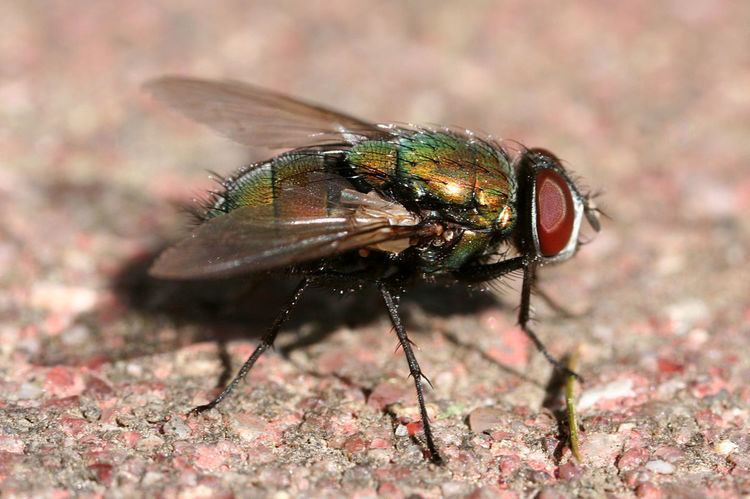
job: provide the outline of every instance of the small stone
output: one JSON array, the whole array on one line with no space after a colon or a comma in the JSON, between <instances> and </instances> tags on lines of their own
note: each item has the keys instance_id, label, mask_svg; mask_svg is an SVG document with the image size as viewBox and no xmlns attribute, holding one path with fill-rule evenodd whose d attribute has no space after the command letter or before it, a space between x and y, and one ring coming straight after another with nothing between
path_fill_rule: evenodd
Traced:
<instances>
[{"instance_id":1,"label":"small stone","mask_svg":"<svg viewBox=\"0 0 750 499\"><path fill-rule=\"evenodd\" d=\"M419 406L415 404L406 405L399 403L389 406L389 410L400 422L408 422L421 421L421 414ZM429 419L432 421L436 419L439 411L438 407L435 404L427 403L425 407Z\"/></svg>"},{"instance_id":2,"label":"small stone","mask_svg":"<svg viewBox=\"0 0 750 499\"><path fill-rule=\"evenodd\" d=\"M582 475L582 469L571 462L569 462L559 466L558 471L558 477L562 480L570 480L578 478Z\"/></svg>"},{"instance_id":3,"label":"small stone","mask_svg":"<svg viewBox=\"0 0 750 499\"><path fill-rule=\"evenodd\" d=\"M232 416L230 422L230 426L241 439L247 442L252 442L269 434L268 428L269 424L264 418L250 413L239 413Z\"/></svg>"},{"instance_id":4,"label":"small stone","mask_svg":"<svg viewBox=\"0 0 750 499\"><path fill-rule=\"evenodd\" d=\"M181 489L178 495L181 499L203 499L212 497L216 497L216 492L209 485L201 484L200 485L191 487L185 487Z\"/></svg>"},{"instance_id":5,"label":"small stone","mask_svg":"<svg viewBox=\"0 0 750 499\"><path fill-rule=\"evenodd\" d=\"M377 491L379 495L386 497L399 498L404 496L395 483L391 482L384 482L379 486Z\"/></svg>"},{"instance_id":6,"label":"small stone","mask_svg":"<svg viewBox=\"0 0 750 499\"><path fill-rule=\"evenodd\" d=\"M620 471L626 471L635 469L641 465L649 456L649 451L645 448L639 447L637 448L632 448L627 450L621 454L617 461L617 466Z\"/></svg>"},{"instance_id":7,"label":"small stone","mask_svg":"<svg viewBox=\"0 0 750 499\"><path fill-rule=\"evenodd\" d=\"M43 394L43 390L35 383L23 383L16 394L16 397L20 400L29 400L39 398Z\"/></svg>"},{"instance_id":8,"label":"small stone","mask_svg":"<svg viewBox=\"0 0 750 499\"><path fill-rule=\"evenodd\" d=\"M85 387L82 377L76 371L67 367L59 366L48 370L44 384L45 391L52 396L58 398L66 398L81 394Z\"/></svg>"},{"instance_id":9,"label":"small stone","mask_svg":"<svg viewBox=\"0 0 750 499\"><path fill-rule=\"evenodd\" d=\"M395 380L389 380L376 386L368 398L367 404L380 410L384 410L390 405L407 400L411 393L411 388L409 384Z\"/></svg>"},{"instance_id":10,"label":"small stone","mask_svg":"<svg viewBox=\"0 0 750 499\"><path fill-rule=\"evenodd\" d=\"M108 463L95 463L87 467L94 475L99 483L105 484L109 483L112 476L113 466Z\"/></svg>"},{"instance_id":11,"label":"small stone","mask_svg":"<svg viewBox=\"0 0 750 499\"><path fill-rule=\"evenodd\" d=\"M441 487L442 494L445 496L466 496L469 492L473 490L473 486L470 483L458 481L447 481L442 484Z\"/></svg>"},{"instance_id":12,"label":"small stone","mask_svg":"<svg viewBox=\"0 0 750 499\"><path fill-rule=\"evenodd\" d=\"M568 496L562 492L554 488L549 487L542 489L536 497L538 499L564 499Z\"/></svg>"},{"instance_id":13,"label":"small stone","mask_svg":"<svg viewBox=\"0 0 750 499\"><path fill-rule=\"evenodd\" d=\"M23 440L19 437L11 435L4 435L0 434L0 451L15 454L23 454L25 446Z\"/></svg>"},{"instance_id":14,"label":"small stone","mask_svg":"<svg viewBox=\"0 0 750 499\"><path fill-rule=\"evenodd\" d=\"M502 498L509 499L519 497L514 493L506 490L502 490L500 487L493 485L485 485L477 488L467 496L467 499L489 499Z\"/></svg>"},{"instance_id":15,"label":"small stone","mask_svg":"<svg viewBox=\"0 0 750 499\"><path fill-rule=\"evenodd\" d=\"M391 451L388 449L375 448L371 448L367 453L367 459L372 462L376 466L381 466L385 465L391 461L392 459Z\"/></svg>"},{"instance_id":16,"label":"small stone","mask_svg":"<svg viewBox=\"0 0 750 499\"><path fill-rule=\"evenodd\" d=\"M665 445L657 448L652 452L653 457L672 463L674 463L684 458L685 453L680 448L673 446Z\"/></svg>"},{"instance_id":17,"label":"small stone","mask_svg":"<svg viewBox=\"0 0 750 499\"><path fill-rule=\"evenodd\" d=\"M635 393L633 390L633 379L626 378L614 381L606 385L593 388L583 392L577 405L577 410L582 411L596 405L602 401L634 397Z\"/></svg>"},{"instance_id":18,"label":"small stone","mask_svg":"<svg viewBox=\"0 0 750 499\"><path fill-rule=\"evenodd\" d=\"M354 435L346 440L343 446L344 451L351 455L356 453L361 452L367 449L369 442L359 435Z\"/></svg>"},{"instance_id":19,"label":"small stone","mask_svg":"<svg viewBox=\"0 0 750 499\"><path fill-rule=\"evenodd\" d=\"M414 436L418 433L422 431L422 426L421 422L411 422L406 425L406 428L409 436Z\"/></svg>"},{"instance_id":20,"label":"small stone","mask_svg":"<svg viewBox=\"0 0 750 499\"><path fill-rule=\"evenodd\" d=\"M91 422L95 422L101 419L102 412L98 405L87 405L82 410L82 414L87 421Z\"/></svg>"},{"instance_id":21,"label":"small stone","mask_svg":"<svg viewBox=\"0 0 750 499\"><path fill-rule=\"evenodd\" d=\"M163 412L153 407L149 407L145 412L143 418L148 422L153 424L162 422L166 421L168 416Z\"/></svg>"},{"instance_id":22,"label":"small stone","mask_svg":"<svg viewBox=\"0 0 750 499\"><path fill-rule=\"evenodd\" d=\"M149 453L162 446L164 442L161 438L154 436L149 436L139 440L136 445L136 449L141 452Z\"/></svg>"},{"instance_id":23,"label":"small stone","mask_svg":"<svg viewBox=\"0 0 750 499\"><path fill-rule=\"evenodd\" d=\"M92 395L96 397L105 396L112 394L114 390L107 382L96 376L89 375L86 380L86 393Z\"/></svg>"},{"instance_id":24,"label":"small stone","mask_svg":"<svg viewBox=\"0 0 750 499\"><path fill-rule=\"evenodd\" d=\"M728 456L738 448L739 446L730 440L726 439L717 443L714 448L715 452L722 456Z\"/></svg>"},{"instance_id":25,"label":"small stone","mask_svg":"<svg viewBox=\"0 0 750 499\"><path fill-rule=\"evenodd\" d=\"M519 469L520 463L520 458L516 455L506 455L499 458L498 466L501 476L505 477L509 477Z\"/></svg>"},{"instance_id":26,"label":"small stone","mask_svg":"<svg viewBox=\"0 0 750 499\"><path fill-rule=\"evenodd\" d=\"M613 463L618 455L622 446L624 438L622 434L617 433L612 434L597 432L587 434L582 446L581 453L585 462L590 465L599 466L605 466Z\"/></svg>"},{"instance_id":27,"label":"small stone","mask_svg":"<svg viewBox=\"0 0 750 499\"><path fill-rule=\"evenodd\" d=\"M136 418L133 414L128 412L129 413L123 413L115 415L115 420L118 425L122 427L129 427L133 426L136 422Z\"/></svg>"},{"instance_id":28,"label":"small stone","mask_svg":"<svg viewBox=\"0 0 750 499\"><path fill-rule=\"evenodd\" d=\"M660 474L671 474L675 472L675 467L670 463L666 461L662 460L653 460L646 463L645 468L650 471Z\"/></svg>"},{"instance_id":29,"label":"small stone","mask_svg":"<svg viewBox=\"0 0 750 499\"><path fill-rule=\"evenodd\" d=\"M200 468L206 470L217 470L225 465L227 456L220 445L215 444L213 445L200 445L196 447L194 459L195 465Z\"/></svg>"},{"instance_id":30,"label":"small stone","mask_svg":"<svg viewBox=\"0 0 750 499\"><path fill-rule=\"evenodd\" d=\"M134 378L142 377L143 373L143 368L141 365L134 363L127 364L125 369L128 375Z\"/></svg>"},{"instance_id":31,"label":"small stone","mask_svg":"<svg viewBox=\"0 0 750 499\"><path fill-rule=\"evenodd\" d=\"M697 298L690 298L680 302L667 306L667 314L672 323L675 334L680 335L684 334L699 323L707 320L710 315L710 309L704 301Z\"/></svg>"},{"instance_id":32,"label":"small stone","mask_svg":"<svg viewBox=\"0 0 750 499\"><path fill-rule=\"evenodd\" d=\"M480 407L471 412L468 419L471 430L477 433L482 433L500 425L503 422L507 420L507 413L501 409L493 407Z\"/></svg>"},{"instance_id":33,"label":"small stone","mask_svg":"<svg viewBox=\"0 0 750 499\"><path fill-rule=\"evenodd\" d=\"M62 333L61 338L62 343L69 347L73 347L85 345L88 340L89 342L90 334L90 330L86 326L78 324L73 326Z\"/></svg>"},{"instance_id":34,"label":"small stone","mask_svg":"<svg viewBox=\"0 0 750 499\"><path fill-rule=\"evenodd\" d=\"M141 483L144 487L148 487L153 486L164 480L164 476L162 473L154 471L147 471L143 477Z\"/></svg>"},{"instance_id":35,"label":"small stone","mask_svg":"<svg viewBox=\"0 0 750 499\"><path fill-rule=\"evenodd\" d=\"M188 438L192 433L190 429L183 419L179 417L172 417L169 421L165 422L163 426L162 426L164 434L180 440Z\"/></svg>"},{"instance_id":36,"label":"small stone","mask_svg":"<svg viewBox=\"0 0 750 499\"><path fill-rule=\"evenodd\" d=\"M639 485L636 489L636 493L637 497L641 498L652 499L657 499L662 497L663 495L660 489L657 488L653 483L649 482L644 482Z\"/></svg>"}]
</instances>

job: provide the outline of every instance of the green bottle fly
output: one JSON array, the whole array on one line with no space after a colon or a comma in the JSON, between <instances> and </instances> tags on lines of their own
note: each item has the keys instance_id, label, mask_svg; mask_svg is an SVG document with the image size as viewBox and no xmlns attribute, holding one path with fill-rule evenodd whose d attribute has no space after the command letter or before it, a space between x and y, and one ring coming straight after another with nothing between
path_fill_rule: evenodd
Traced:
<instances>
[{"instance_id":1,"label":"green bottle fly","mask_svg":"<svg viewBox=\"0 0 750 499\"><path fill-rule=\"evenodd\" d=\"M539 349L558 369L566 370L546 349L529 326L531 293L537 267L570 259L579 248L579 233L584 217L595 230L599 230L598 211L589 196L581 192L555 155L541 149L513 149L488 137L447 128L373 124L331 110L239 82L166 77L148 83L146 88L162 101L243 145L267 147L286 151L266 160L243 168L221 182L221 189L211 195L199 213L200 224L190 236L163 253L150 270L155 277L176 279L209 278L278 270L300 275L299 286L273 326L227 388L211 402L193 411L208 410L221 402L246 375L260 355L271 346L282 324L307 287L314 284L332 284L352 290L371 283L379 288L414 378L427 448L432 461L441 462L424 406L422 374L397 311L398 293L411 282L422 279L472 283L488 282L517 271L524 273L518 322Z\"/></svg>"}]
</instances>

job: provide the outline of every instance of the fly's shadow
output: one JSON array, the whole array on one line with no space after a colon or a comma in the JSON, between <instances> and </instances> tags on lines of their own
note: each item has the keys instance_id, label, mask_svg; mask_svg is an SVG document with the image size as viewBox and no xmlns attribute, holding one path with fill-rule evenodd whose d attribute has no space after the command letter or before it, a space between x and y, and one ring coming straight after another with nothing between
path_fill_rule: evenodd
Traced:
<instances>
[{"instance_id":1,"label":"fly's shadow","mask_svg":"<svg viewBox=\"0 0 750 499\"><path fill-rule=\"evenodd\" d=\"M222 279L175 281L156 279L149 275L148 270L164 248L160 248L124 263L111 280L111 298L94 310L78 316L69 331L46 340L32 361L44 365L83 365L170 352L197 342L216 341L220 346L234 340L261 337L271 325L299 281L299 277L282 274L258 274ZM314 287L308 291L293 312L284 329L302 331L298 337L278 348L284 356L293 350L317 343L343 325L353 329L380 319L387 314L382 299L374 284L353 292L335 292L323 287ZM446 317L456 314L470 314L499 305L496 299L488 293L474 293L461 286L448 287L435 285L418 284L406 291L402 301L410 305L404 308L408 325L417 333L424 328L411 320L407 310L414 304L429 316Z\"/></svg>"}]
</instances>

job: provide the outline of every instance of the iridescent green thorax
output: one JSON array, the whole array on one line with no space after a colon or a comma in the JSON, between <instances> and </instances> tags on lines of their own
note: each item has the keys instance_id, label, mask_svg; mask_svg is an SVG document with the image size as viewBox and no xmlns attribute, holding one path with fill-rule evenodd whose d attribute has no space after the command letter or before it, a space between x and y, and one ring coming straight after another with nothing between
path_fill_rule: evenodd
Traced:
<instances>
[{"instance_id":1,"label":"iridescent green thorax","mask_svg":"<svg viewBox=\"0 0 750 499\"><path fill-rule=\"evenodd\" d=\"M354 170L377 189L392 193L401 202L427 210L437 210L449 220L479 230L495 230L502 234L510 232L515 221L515 204L516 186L510 161L502 151L486 142L445 132L420 131L400 136L390 141L366 141L353 146L348 155L348 159Z\"/></svg>"}]
</instances>

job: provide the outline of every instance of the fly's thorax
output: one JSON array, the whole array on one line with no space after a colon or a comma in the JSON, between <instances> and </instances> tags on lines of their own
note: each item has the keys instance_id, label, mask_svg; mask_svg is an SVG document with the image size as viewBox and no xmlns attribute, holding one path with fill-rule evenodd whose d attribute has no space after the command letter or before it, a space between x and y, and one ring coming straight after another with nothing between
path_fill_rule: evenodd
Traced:
<instances>
[{"instance_id":1,"label":"fly's thorax","mask_svg":"<svg viewBox=\"0 0 750 499\"><path fill-rule=\"evenodd\" d=\"M446 132L419 131L409 134L405 134L388 141L365 141L354 145L348 153L347 158L354 175L365 180L374 188L387 193L405 205L421 210L435 210L448 220L478 230L495 230L505 233L510 232L515 222L515 208L516 184L509 158L500 148L481 140Z\"/></svg>"},{"instance_id":2,"label":"fly's thorax","mask_svg":"<svg viewBox=\"0 0 750 499\"><path fill-rule=\"evenodd\" d=\"M511 183L512 188L505 192L498 193L493 190L478 188L477 199L477 223L480 227L490 229L498 233L503 235L511 233L516 224L517 212L515 198L515 183Z\"/></svg>"}]
</instances>

